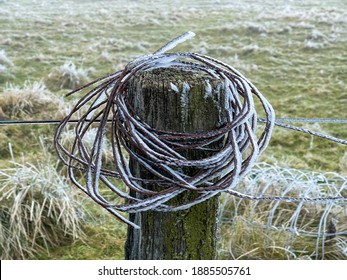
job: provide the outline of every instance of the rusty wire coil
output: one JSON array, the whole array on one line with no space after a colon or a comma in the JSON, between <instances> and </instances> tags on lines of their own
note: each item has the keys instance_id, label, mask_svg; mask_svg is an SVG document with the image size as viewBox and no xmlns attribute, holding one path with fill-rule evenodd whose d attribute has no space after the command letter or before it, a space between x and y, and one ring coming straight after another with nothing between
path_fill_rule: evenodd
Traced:
<instances>
[{"instance_id":1,"label":"rusty wire coil","mask_svg":"<svg viewBox=\"0 0 347 280\"><path fill-rule=\"evenodd\" d=\"M243 195L233 190L236 184L251 168L260 154L268 145L274 124L275 114L270 104L251 82L231 66L212 58L200 54L185 52L168 53L166 52L195 34L188 32L171 41L153 54L142 56L132 61L122 70L92 82L72 92L71 94L93 87L75 106L59 125L55 134L55 145L59 156L68 167L70 177L74 184L99 204L124 222L136 227L137 225L127 220L120 212L131 213L150 210L161 211L172 211L183 210L223 192L242 197ZM145 123L135 114L133 108L129 108L127 87L129 81L137 72L150 70L156 68L173 68L185 71L196 71L203 72L223 82L226 99L225 110L227 121L222 127L203 133L181 133L159 131ZM203 159L189 160L178 152L177 147L187 149L192 148L191 140L194 140L194 149L202 150L210 143L217 141L224 138L223 147L217 152ZM150 180L136 177L130 169L124 151L158 179ZM102 152L106 139L111 142L113 153L113 167L104 167ZM186 191L195 192L199 195L182 205L170 205L169 200ZM265 113L265 124L262 130L256 134L257 126L257 113L254 106L254 98L259 100ZM74 127L74 142L69 148L61 140L62 133L72 128L68 121L78 119ZM106 186L117 196L123 198L124 203L112 203L100 190L101 185ZM97 128L92 147L86 146L85 139L88 131ZM132 195L118 187L113 178L121 179L130 190L138 195ZM183 173L181 167L193 167L201 170L193 177ZM155 183L162 189L157 191L145 188L146 183Z\"/></svg>"}]
</instances>

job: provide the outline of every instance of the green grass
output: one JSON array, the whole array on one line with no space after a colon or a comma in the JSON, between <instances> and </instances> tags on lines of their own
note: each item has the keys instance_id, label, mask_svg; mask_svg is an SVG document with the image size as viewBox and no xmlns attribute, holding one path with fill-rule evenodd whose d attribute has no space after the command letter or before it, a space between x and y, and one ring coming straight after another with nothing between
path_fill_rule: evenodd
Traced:
<instances>
[{"instance_id":1,"label":"green grass","mask_svg":"<svg viewBox=\"0 0 347 280\"><path fill-rule=\"evenodd\" d=\"M185 1L181 0L165 1L93 1L71 0L54 2L50 1L9 0L0 2L0 107L7 116L18 119L32 119L61 118L65 113L62 104L68 108L75 98L63 98L70 88L79 84L73 80L64 81L64 75L56 71L69 60L83 76L92 79L120 69L133 58L154 51L170 39L190 29L197 34L196 38L179 46L177 50L192 51L209 55L234 66L253 82L272 104L278 117L301 117L346 118L347 86L347 57L346 21L347 2L340 0L317 1L313 0L293 1L248 0L230 4L226 1ZM278 165L320 171L333 171L346 174L346 148L340 145L276 127L272 140L261 160ZM85 232L89 237L87 241L77 241L39 256L37 258L80 259L122 258L122 243L125 239L126 228L111 217L88 203L88 207L94 209L96 215L101 215L98 223L90 222L85 225ZM9 168L11 157L7 146L11 142L16 160L24 156L29 163L45 157L41 150L40 139L44 139L49 153L56 160L52 142L54 127L40 126L1 126L0 131L0 168ZM347 124L323 124L319 126L303 126L326 132L334 136L347 139ZM52 100L45 104L30 95L24 96L28 83L44 82L46 88L43 94ZM10 84L21 91L22 99L31 101L34 106L27 105L18 109L18 102L9 101L8 89ZM287 254L277 255L286 250L272 248L274 255L259 254L263 258L283 258ZM244 248L237 253L233 252L236 258L248 253L255 248ZM271 245L276 244L277 237L271 237L274 241ZM265 240L257 240L258 244L263 244Z\"/></svg>"},{"instance_id":2,"label":"green grass","mask_svg":"<svg viewBox=\"0 0 347 280\"><path fill-rule=\"evenodd\" d=\"M63 260L67 259L76 260L74 259L83 260L106 259L117 259L119 260L124 259L124 246L126 234L126 227L124 224L120 224L115 218L111 217L106 213L101 213L100 209L96 209L93 219L94 220L84 223L83 230L86 237L82 241L81 239L71 243L66 244L45 252L36 255L36 259L48 259ZM96 208L95 205L88 204L88 208Z\"/></svg>"}]
</instances>

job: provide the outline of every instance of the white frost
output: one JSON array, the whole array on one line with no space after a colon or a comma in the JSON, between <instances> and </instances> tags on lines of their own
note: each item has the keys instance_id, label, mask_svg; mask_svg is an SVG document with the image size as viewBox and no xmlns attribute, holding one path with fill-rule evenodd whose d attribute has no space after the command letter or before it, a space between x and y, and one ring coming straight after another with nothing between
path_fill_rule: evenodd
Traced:
<instances>
[{"instance_id":1,"label":"white frost","mask_svg":"<svg viewBox=\"0 0 347 280\"><path fill-rule=\"evenodd\" d=\"M179 44L183 43L185 41L194 37L195 35L195 33L189 31L176 38L171 41L155 52L152 54L162 54L174 48Z\"/></svg>"},{"instance_id":2,"label":"white frost","mask_svg":"<svg viewBox=\"0 0 347 280\"><path fill-rule=\"evenodd\" d=\"M190 87L188 83L187 82L183 82L183 86L182 91L183 94L187 94L190 90Z\"/></svg>"},{"instance_id":3,"label":"white frost","mask_svg":"<svg viewBox=\"0 0 347 280\"><path fill-rule=\"evenodd\" d=\"M173 89L173 91L178 93L179 91L178 87L174 84L170 82L170 87L172 91Z\"/></svg>"},{"instance_id":4,"label":"white frost","mask_svg":"<svg viewBox=\"0 0 347 280\"><path fill-rule=\"evenodd\" d=\"M209 81L209 80L206 79L205 82L205 96L204 96L205 98L213 96L212 95L212 87Z\"/></svg>"},{"instance_id":5,"label":"white frost","mask_svg":"<svg viewBox=\"0 0 347 280\"><path fill-rule=\"evenodd\" d=\"M102 92L99 97L95 100L91 107L92 109L92 107L96 107L101 104L101 103L107 99L107 97L105 93L106 92ZM95 110L91 110L89 114L88 113L87 118L88 120L92 119L93 116L95 112Z\"/></svg>"},{"instance_id":6,"label":"white frost","mask_svg":"<svg viewBox=\"0 0 347 280\"><path fill-rule=\"evenodd\" d=\"M186 123L188 116L188 110L189 100L188 95L190 88L189 84L185 82L184 81L182 91L180 96L181 110L181 121L184 125Z\"/></svg>"}]
</instances>

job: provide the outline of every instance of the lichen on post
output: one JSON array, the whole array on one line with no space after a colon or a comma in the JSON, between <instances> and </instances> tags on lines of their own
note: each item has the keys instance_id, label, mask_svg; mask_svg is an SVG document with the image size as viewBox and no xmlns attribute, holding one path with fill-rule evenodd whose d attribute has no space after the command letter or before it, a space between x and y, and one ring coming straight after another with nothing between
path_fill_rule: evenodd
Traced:
<instances>
[{"instance_id":1,"label":"lichen on post","mask_svg":"<svg viewBox=\"0 0 347 280\"><path fill-rule=\"evenodd\" d=\"M159 131L164 131L190 133L202 133L222 126L225 122L225 99L223 82L203 72L178 70L173 68L161 68L139 72L129 81L128 90L129 103L140 118L151 127ZM218 195L209 199L186 210L171 212L148 211L130 214L130 220L139 225L140 230L129 226L125 250L125 259L214 259L216 255L216 222L218 210ZM204 158L220 150L223 138L210 144L205 151L191 149L187 150L179 150L179 153L189 159L199 159ZM130 157L130 167L133 174L138 178L155 179L154 175L145 170L138 162ZM170 200L167 204L176 205L182 205L198 195L187 190L178 196ZM196 167L183 167L181 172L193 177L198 171ZM149 184L143 184L145 188L153 190L162 190L164 186Z\"/></svg>"}]
</instances>

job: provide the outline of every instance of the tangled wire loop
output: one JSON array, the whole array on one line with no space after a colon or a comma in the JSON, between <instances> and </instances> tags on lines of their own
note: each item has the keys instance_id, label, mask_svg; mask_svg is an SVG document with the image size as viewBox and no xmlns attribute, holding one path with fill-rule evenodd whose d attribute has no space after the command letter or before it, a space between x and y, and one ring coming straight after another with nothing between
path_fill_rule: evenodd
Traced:
<instances>
[{"instance_id":1,"label":"tangled wire loop","mask_svg":"<svg viewBox=\"0 0 347 280\"><path fill-rule=\"evenodd\" d=\"M195 34L191 32L187 32L164 46L153 54L142 56L132 61L122 70L92 82L72 92L73 93L94 86L76 105L71 112L58 126L55 136L55 144L59 156L68 167L70 177L74 184L87 194L96 202L123 221L133 226L138 227L122 216L118 211L131 213L150 210L161 211L173 211L182 210L204 201L222 192L226 192L240 197L247 196L232 190L242 177L247 173L269 142L275 119L274 112L270 104L256 88L247 79L231 66L212 58L199 54L186 52L174 53L166 52ZM141 120L128 103L128 81L140 71L148 71L157 68L173 68L185 71L194 71L203 72L222 81L225 93L226 125L204 133L185 133L158 131ZM178 149L191 149L193 142L195 150L205 150L206 146L224 138L222 148L214 154L200 160L190 160L178 153ZM129 167L124 151L142 167L156 178L151 180L137 177ZM256 136L257 116L254 106L254 98L258 98L266 115L264 129ZM170 205L169 200L186 191L191 191L197 194L193 199L180 205ZM70 120L78 118L78 122L74 126L74 138L69 147L61 137L71 128ZM107 143L111 143L113 159L112 167L105 165L102 153ZM99 188L104 185L119 197L126 199L122 203L109 201L105 192ZM134 195L130 195L127 191L116 186L117 181L111 178L121 179ZM181 167L193 167L199 170L194 176L186 175ZM92 129L96 130L92 145L88 145L87 136ZM146 188L146 183L158 184L162 189L157 191Z\"/></svg>"}]
</instances>

